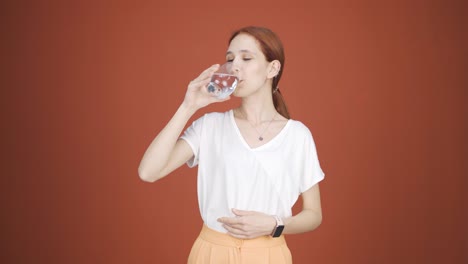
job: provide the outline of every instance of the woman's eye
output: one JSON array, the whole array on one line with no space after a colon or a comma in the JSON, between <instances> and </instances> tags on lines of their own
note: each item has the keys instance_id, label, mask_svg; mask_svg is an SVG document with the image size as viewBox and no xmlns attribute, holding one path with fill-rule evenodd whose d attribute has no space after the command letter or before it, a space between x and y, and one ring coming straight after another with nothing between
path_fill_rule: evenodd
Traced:
<instances>
[{"instance_id":1,"label":"woman's eye","mask_svg":"<svg viewBox=\"0 0 468 264\"><path fill-rule=\"evenodd\" d=\"M248 61L252 59L250 58L243 58L244 61Z\"/></svg>"},{"instance_id":2,"label":"woman's eye","mask_svg":"<svg viewBox=\"0 0 468 264\"><path fill-rule=\"evenodd\" d=\"M226 62L232 62L234 60L232 59L227 59Z\"/></svg>"}]
</instances>

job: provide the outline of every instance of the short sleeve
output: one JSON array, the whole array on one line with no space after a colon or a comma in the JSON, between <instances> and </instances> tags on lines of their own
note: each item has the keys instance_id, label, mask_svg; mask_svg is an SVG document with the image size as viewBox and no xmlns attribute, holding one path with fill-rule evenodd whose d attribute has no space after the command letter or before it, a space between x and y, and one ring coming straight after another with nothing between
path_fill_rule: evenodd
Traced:
<instances>
[{"instance_id":1,"label":"short sleeve","mask_svg":"<svg viewBox=\"0 0 468 264\"><path fill-rule=\"evenodd\" d=\"M316 146L312 135L309 129L304 126L303 149L303 153L302 168L300 176L300 193L304 192L319 182L323 180L325 175L321 168L317 153Z\"/></svg>"},{"instance_id":2,"label":"short sleeve","mask_svg":"<svg viewBox=\"0 0 468 264\"><path fill-rule=\"evenodd\" d=\"M201 139L203 124L204 117L201 117L193 122L184 132L182 136L180 138L184 140L188 143L192 150L194 155L191 159L187 161L187 165L191 168L196 166L198 163L199 154L199 150Z\"/></svg>"}]
</instances>

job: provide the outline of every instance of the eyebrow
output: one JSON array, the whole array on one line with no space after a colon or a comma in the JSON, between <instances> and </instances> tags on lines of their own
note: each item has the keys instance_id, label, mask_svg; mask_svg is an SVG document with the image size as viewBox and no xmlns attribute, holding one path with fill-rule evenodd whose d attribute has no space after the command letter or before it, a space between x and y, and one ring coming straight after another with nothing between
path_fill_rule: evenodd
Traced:
<instances>
[{"instance_id":1,"label":"eyebrow","mask_svg":"<svg viewBox=\"0 0 468 264\"><path fill-rule=\"evenodd\" d=\"M244 49L239 51L242 53L250 53L254 54L256 53L246 49ZM234 54L233 53L232 51L227 51L226 55L230 54Z\"/></svg>"}]
</instances>

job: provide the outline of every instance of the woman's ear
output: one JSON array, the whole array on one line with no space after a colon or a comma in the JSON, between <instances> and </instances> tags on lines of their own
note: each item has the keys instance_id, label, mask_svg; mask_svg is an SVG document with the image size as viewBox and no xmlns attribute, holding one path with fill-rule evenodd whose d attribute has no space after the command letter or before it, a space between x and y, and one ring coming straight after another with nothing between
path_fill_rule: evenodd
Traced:
<instances>
[{"instance_id":1,"label":"woman's ear","mask_svg":"<svg viewBox=\"0 0 468 264\"><path fill-rule=\"evenodd\" d=\"M273 77L277 76L281 68L281 63L277 60L273 60L273 61L269 63L269 68L267 77L269 78L273 78Z\"/></svg>"}]
</instances>

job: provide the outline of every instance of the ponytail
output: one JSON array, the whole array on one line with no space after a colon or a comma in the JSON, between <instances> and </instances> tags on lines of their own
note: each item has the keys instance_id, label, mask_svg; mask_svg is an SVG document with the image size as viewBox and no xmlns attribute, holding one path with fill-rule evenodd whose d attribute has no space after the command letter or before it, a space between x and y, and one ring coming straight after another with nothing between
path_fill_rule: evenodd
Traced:
<instances>
[{"instance_id":1,"label":"ponytail","mask_svg":"<svg viewBox=\"0 0 468 264\"><path fill-rule=\"evenodd\" d=\"M272 93L273 103L276 110L279 113L284 117L288 119L290 119L290 115L285 101L284 98L281 93L278 85L282 75L284 66L284 56L281 64L281 67L277 75L273 78L272 83Z\"/></svg>"},{"instance_id":2,"label":"ponytail","mask_svg":"<svg viewBox=\"0 0 468 264\"><path fill-rule=\"evenodd\" d=\"M279 89L277 89L273 91L273 96L272 94L273 99L273 103L276 110L283 116L288 119L290 119L290 117L288 109L283 96L282 95Z\"/></svg>"}]
</instances>

